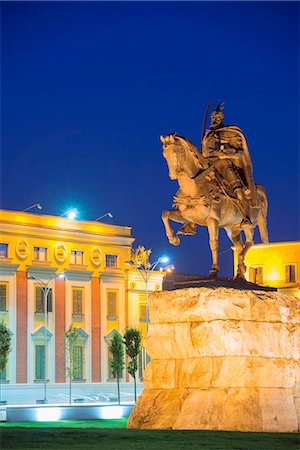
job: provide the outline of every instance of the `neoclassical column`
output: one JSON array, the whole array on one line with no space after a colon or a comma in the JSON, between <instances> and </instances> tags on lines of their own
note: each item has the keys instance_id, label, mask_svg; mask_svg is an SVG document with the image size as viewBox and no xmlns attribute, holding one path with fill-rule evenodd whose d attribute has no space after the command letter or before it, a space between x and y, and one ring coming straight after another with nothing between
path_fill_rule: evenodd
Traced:
<instances>
[{"instance_id":1,"label":"neoclassical column","mask_svg":"<svg viewBox=\"0 0 300 450\"><path fill-rule=\"evenodd\" d=\"M100 277L91 277L91 324L92 334L91 338L92 350L92 382L101 382L101 310L100 287Z\"/></svg>"},{"instance_id":2,"label":"neoclassical column","mask_svg":"<svg viewBox=\"0 0 300 450\"><path fill-rule=\"evenodd\" d=\"M55 383L65 383L65 377L64 368L65 364L64 343L65 321L66 323L65 316L65 278L56 278L55 281Z\"/></svg>"},{"instance_id":3,"label":"neoclassical column","mask_svg":"<svg viewBox=\"0 0 300 450\"><path fill-rule=\"evenodd\" d=\"M27 271L17 271L16 274L16 383L27 383L27 314Z\"/></svg>"}]
</instances>

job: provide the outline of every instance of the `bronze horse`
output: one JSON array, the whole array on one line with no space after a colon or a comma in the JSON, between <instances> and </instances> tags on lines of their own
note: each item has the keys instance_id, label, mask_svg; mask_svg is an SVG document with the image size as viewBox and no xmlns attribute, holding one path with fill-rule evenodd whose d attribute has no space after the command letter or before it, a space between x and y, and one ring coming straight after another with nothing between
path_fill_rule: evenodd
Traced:
<instances>
[{"instance_id":1,"label":"bronze horse","mask_svg":"<svg viewBox=\"0 0 300 450\"><path fill-rule=\"evenodd\" d=\"M170 225L169 220L185 224L196 224L208 227L210 247L212 255L212 267L209 274L215 278L219 270L218 259L218 228L224 228L228 236L233 243L238 257L238 267L237 276L244 278L246 267L244 263L244 258L247 252L253 244L254 229L258 225L261 238L264 243L268 243L268 234L266 222L268 203L264 187L259 184L255 185L258 199L258 206L251 209L251 224L242 225L243 217L235 201L222 191L216 179L210 179L205 159L195 146L188 140L174 134L159 137L163 145L163 155L167 162L169 170L169 175L172 180L177 180L180 188L174 198L174 204L176 209L163 211L162 216L169 242L176 246L180 244L180 239L174 232ZM241 235L242 230L246 236L244 244Z\"/></svg>"}]
</instances>

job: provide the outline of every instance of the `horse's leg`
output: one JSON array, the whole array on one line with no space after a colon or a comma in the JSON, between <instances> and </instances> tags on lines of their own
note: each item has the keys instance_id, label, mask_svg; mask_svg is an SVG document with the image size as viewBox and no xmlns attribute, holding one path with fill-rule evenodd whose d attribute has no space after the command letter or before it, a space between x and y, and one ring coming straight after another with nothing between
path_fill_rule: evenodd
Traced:
<instances>
[{"instance_id":1,"label":"horse's leg","mask_svg":"<svg viewBox=\"0 0 300 450\"><path fill-rule=\"evenodd\" d=\"M162 218L165 228L168 239L171 244L177 246L181 243L179 237L174 235L174 232L170 225L169 220L170 219L176 222L182 223L185 221L184 220L180 211L178 210L164 210L162 213Z\"/></svg>"},{"instance_id":2,"label":"horse's leg","mask_svg":"<svg viewBox=\"0 0 300 450\"><path fill-rule=\"evenodd\" d=\"M226 230L228 236L233 243L237 254L238 262L237 273L236 277L239 278L239 277L244 278L244 274L246 270L246 266L245 266L243 261L244 259L242 255L243 250L244 246L241 237L241 231L239 230L233 229L235 230Z\"/></svg>"},{"instance_id":3,"label":"horse's leg","mask_svg":"<svg viewBox=\"0 0 300 450\"><path fill-rule=\"evenodd\" d=\"M249 227L244 230L245 238L246 236L246 241L239 256L238 274L239 272L243 278L246 271L246 267L244 263L244 259L246 254L248 251L253 245L254 241L253 242L254 231L254 227Z\"/></svg>"},{"instance_id":4,"label":"horse's leg","mask_svg":"<svg viewBox=\"0 0 300 450\"><path fill-rule=\"evenodd\" d=\"M211 277L217 277L218 272L220 269L218 263L218 222L216 219L212 218L208 218L207 220L207 224L209 235L210 242L210 247L212 255L212 262L213 260L212 268L209 273Z\"/></svg>"}]
</instances>

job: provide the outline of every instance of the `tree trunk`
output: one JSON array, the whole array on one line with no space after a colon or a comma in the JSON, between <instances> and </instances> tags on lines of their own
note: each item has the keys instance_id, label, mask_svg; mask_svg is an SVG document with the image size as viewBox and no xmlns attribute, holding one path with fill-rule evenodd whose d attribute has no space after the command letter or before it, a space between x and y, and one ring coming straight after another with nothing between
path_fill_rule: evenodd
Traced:
<instances>
[{"instance_id":1,"label":"tree trunk","mask_svg":"<svg viewBox=\"0 0 300 450\"><path fill-rule=\"evenodd\" d=\"M136 390L136 376L135 373L133 379L134 377L134 394L135 404L137 399Z\"/></svg>"},{"instance_id":2,"label":"tree trunk","mask_svg":"<svg viewBox=\"0 0 300 450\"><path fill-rule=\"evenodd\" d=\"M69 403L71 406L71 393L72 383L72 379L70 375L69 388Z\"/></svg>"},{"instance_id":3,"label":"tree trunk","mask_svg":"<svg viewBox=\"0 0 300 450\"><path fill-rule=\"evenodd\" d=\"M118 403L120 406L120 393L119 378L119 374L117 374L117 384L118 398Z\"/></svg>"}]
</instances>

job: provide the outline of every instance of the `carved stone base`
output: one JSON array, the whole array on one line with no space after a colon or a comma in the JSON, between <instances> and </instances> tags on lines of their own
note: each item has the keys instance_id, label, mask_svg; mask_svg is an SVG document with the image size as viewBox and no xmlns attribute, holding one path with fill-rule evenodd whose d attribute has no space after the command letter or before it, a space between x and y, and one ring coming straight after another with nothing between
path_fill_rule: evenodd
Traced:
<instances>
[{"instance_id":1,"label":"carved stone base","mask_svg":"<svg viewBox=\"0 0 300 450\"><path fill-rule=\"evenodd\" d=\"M127 426L133 428L211 429L222 430L285 432L295 432L299 431L300 411L300 374L299 362L300 346L300 305L295 297L281 293L219 288L191 288L173 291L157 292L152 294L149 302L151 323L146 341L146 348L151 358L144 375L145 388L133 410Z\"/></svg>"}]
</instances>

